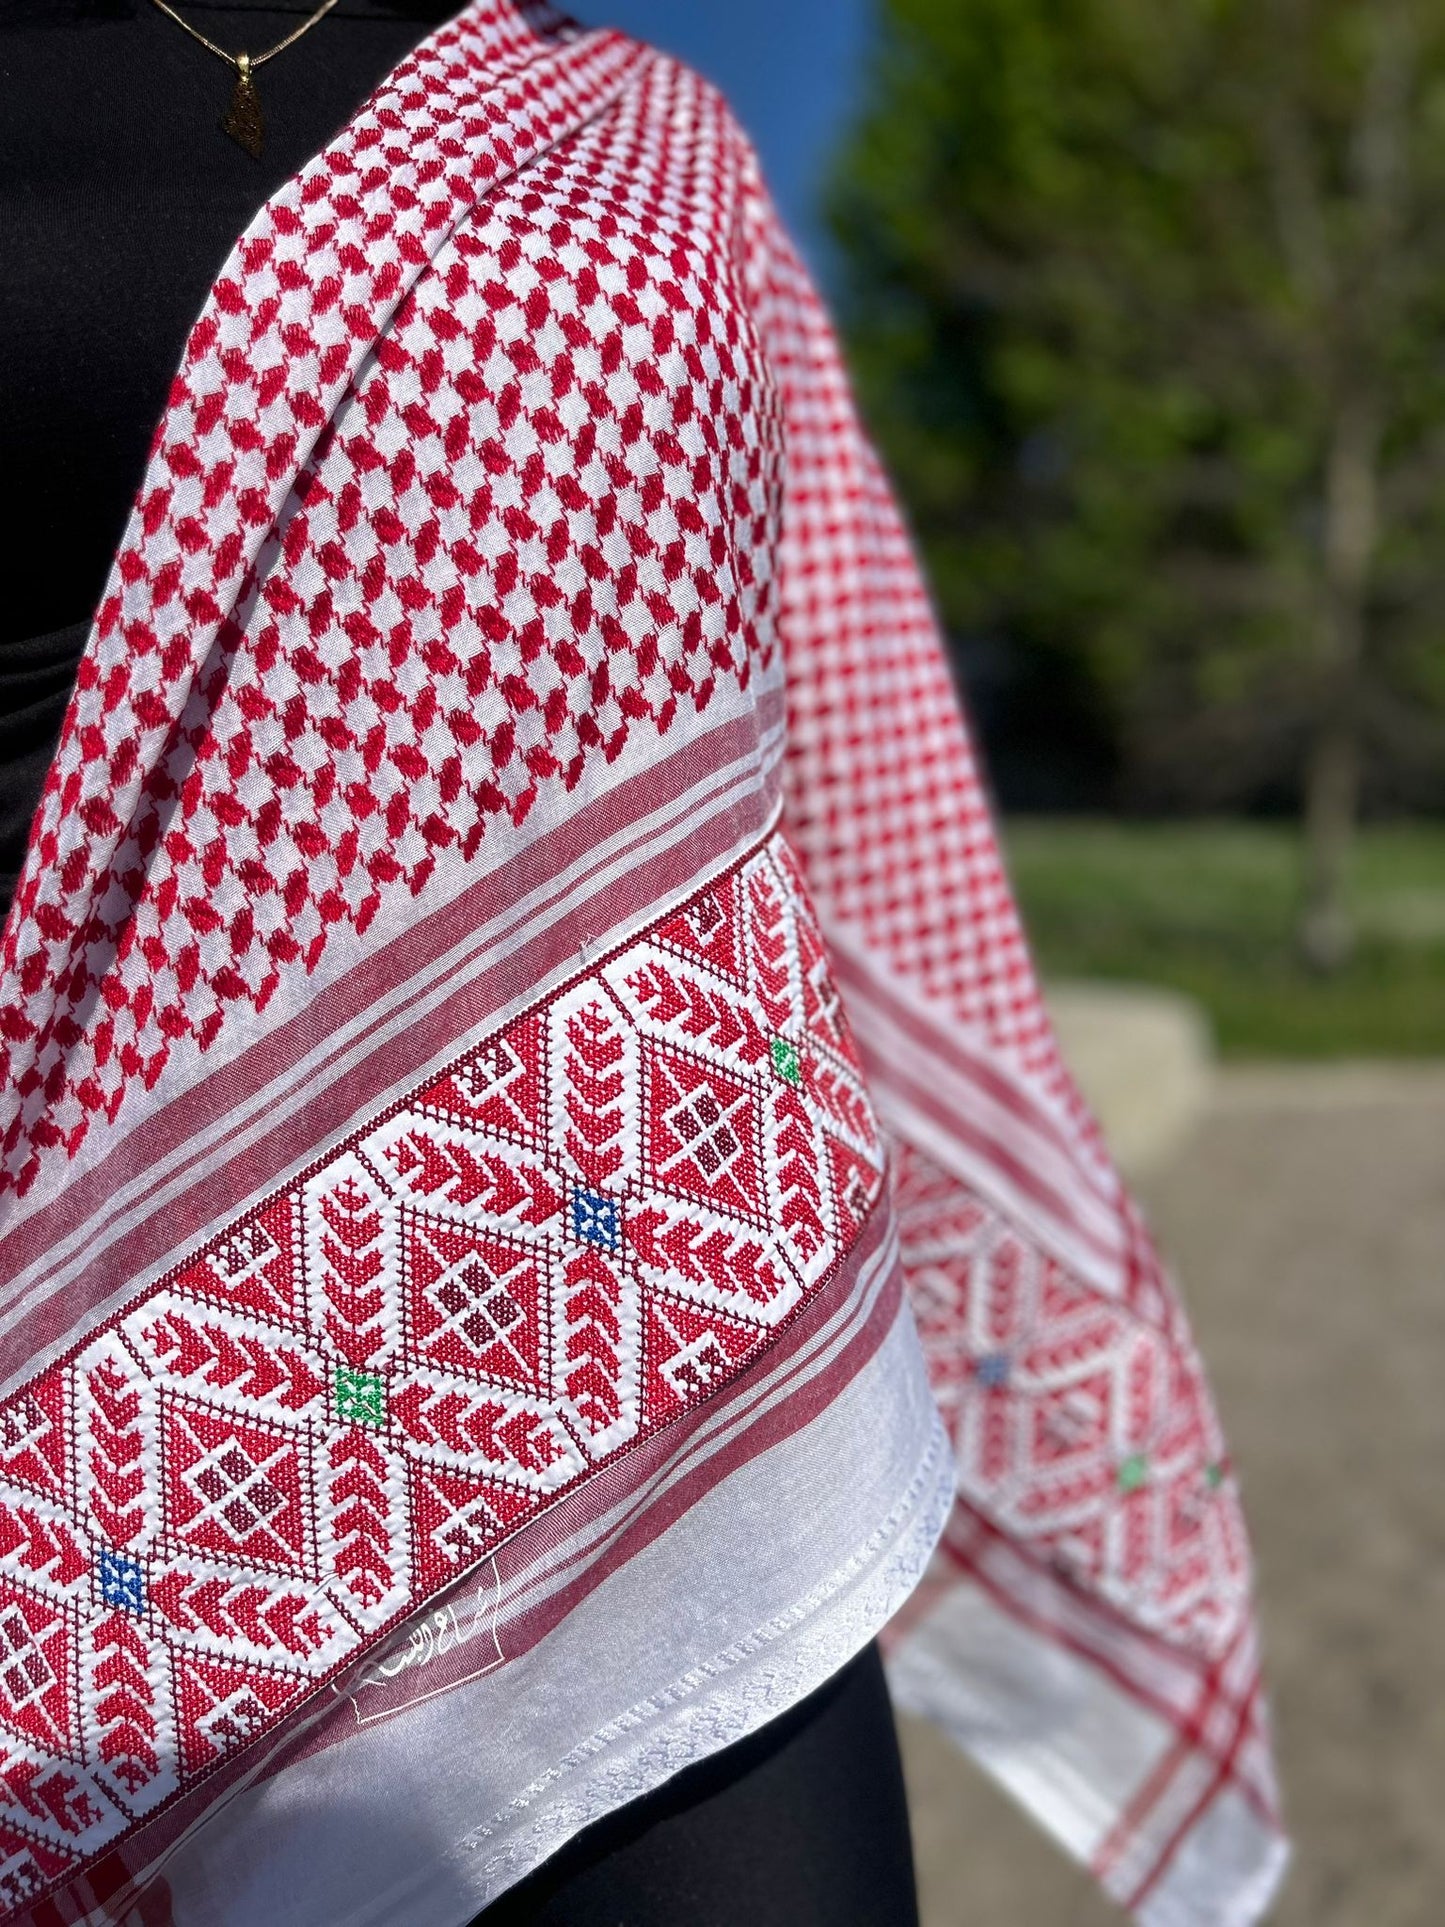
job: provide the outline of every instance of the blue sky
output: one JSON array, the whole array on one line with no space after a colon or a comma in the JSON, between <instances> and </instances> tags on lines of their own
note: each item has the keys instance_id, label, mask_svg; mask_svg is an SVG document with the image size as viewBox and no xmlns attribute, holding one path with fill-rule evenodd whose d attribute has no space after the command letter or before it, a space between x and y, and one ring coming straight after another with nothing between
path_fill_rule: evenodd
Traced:
<instances>
[{"instance_id":1,"label":"blue sky","mask_svg":"<svg viewBox=\"0 0 1445 1927\"><path fill-rule=\"evenodd\" d=\"M722 87L755 142L780 209L817 270L826 272L825 248L814 210L814 188L828 151L843 129L853 102L867 42L871 0L570 0L571 10L590 24L612 24L679 55Z\"/></svg>"}]
</instances>

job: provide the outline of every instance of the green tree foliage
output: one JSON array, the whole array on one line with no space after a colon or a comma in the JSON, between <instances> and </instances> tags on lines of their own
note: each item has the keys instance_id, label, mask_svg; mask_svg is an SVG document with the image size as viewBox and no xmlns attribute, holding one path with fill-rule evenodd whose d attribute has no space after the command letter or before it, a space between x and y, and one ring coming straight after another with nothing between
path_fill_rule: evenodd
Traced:
<instances>
[{"instance_id":1,"label":"green tree foliage","mask_svg":"<svg viewBox=\"0 0 1445 1927\"><path fill-rule=\"evenodd\" d=\"M864 405L909 503L947 624L957 636L1001 636L1116 767L1123 800L1214 808L1269 797L1298 800L1308 832L1302 939L1315 962L1330 963L1346 949L1342 871L1363 782L1381 801L1440 799L1445 693L1445 0L882 0L869 93L830 187L830 217L844 257L843 316Z\"/></svg>"}]
</instances>

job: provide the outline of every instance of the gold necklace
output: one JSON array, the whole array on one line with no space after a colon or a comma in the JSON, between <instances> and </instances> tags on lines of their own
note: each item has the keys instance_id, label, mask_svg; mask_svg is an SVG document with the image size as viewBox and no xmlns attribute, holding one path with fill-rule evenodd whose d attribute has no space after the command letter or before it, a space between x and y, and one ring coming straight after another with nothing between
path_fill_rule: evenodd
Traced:
<instances>
[{"instance_id":1,"label":"gold necklace","mask_svg":"<svg viewBox=\"0 0 1445 1927\"><path fill-rule=\"evenodd\" d=\"M233 54L213 42L188 22L165 0L154 0L154 4L208 51L233 68L236 78L228 111L220 124L223 130L255 159L260 160L263 150L264 128L258 95L253 76L258 68L287 49L314 26L337 4L337 0L326 0L294 30L270 48L259 54Z\"/></svg>"}]
</instances>

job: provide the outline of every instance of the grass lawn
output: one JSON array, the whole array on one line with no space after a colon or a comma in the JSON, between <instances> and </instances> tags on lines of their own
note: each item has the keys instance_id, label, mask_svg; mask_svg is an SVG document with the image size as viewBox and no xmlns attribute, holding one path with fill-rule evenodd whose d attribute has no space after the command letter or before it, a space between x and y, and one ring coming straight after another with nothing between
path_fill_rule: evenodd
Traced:
<instances>
[{"instance_id":1,"label":"grass lawn","mask_svg":"<svg viewBox=\"0 0 1445 1927\"><path fill-rule=\"evenodd\" d=\"M1300 1057L1445 1055L1445 824L1416 824L1366 829L1357 852L1352 899L1360 936L1353 961L1333 977L1312 976L1296 961L1291 939L1299 876L1298 844L1288 827L1238 823L1152 824L1020 818L1006 824L1005 839L1015 885L1045 976L1109 978L1169 985L1195 997L1207 1009L1226 1055Z\"/></svg>"}]
</instances>

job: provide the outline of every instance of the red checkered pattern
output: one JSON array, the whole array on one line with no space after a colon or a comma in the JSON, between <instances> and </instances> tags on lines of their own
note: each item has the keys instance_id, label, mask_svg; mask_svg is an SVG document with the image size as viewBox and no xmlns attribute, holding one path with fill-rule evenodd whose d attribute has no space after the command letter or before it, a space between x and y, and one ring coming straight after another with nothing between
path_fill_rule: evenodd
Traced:
<instances>
[{"instance_id":1,"label":"red checkered pattern","mask_svg":"<svg viewBox=\"0 0 1445 1927\"><path fill-rule=\"evenodd\" d=\"M1114 1832L1099 1872L1125 1898L1150 1893L1226 1793L1271 1812L1237 1495L1185 1322L1051 1038L934 623L889 491L858 427L827 321L770 211L746 143L703 83L617 35L538 27L507 0L480 0L426 43L242 236L192 335L81 670L0 959L0 1332L27 1331L43 1355L9 1356L0 1422L0 1886L13 1912L84 1872L99 1892L121 1845L285 1723L302 1696L568 1488L739 1373L832 1273L881 1197L881 1153L835 981L843 974L880 1112L894 1121L904 1264L960 1470L952 1565L1049 1641L1020 1573L1044 1571L1140 1706L1158 1653L1193 1684L1165 1709L1176 1746ZM244 1065L250 1105L294 1075L309 1104L329 1047L374 1051L368 1098L338 1077L249 1191L184 1222L225 1228L156 1273L65 1289L113 1195L117 1254L132 1210L153 1240L171 1182L193 1210ZM578 875L618 897L608 938L552 912ZM787 834L763 847L783 679ZM395 960L448 977L415 1030ZM507 1023L464 1011L468 944Z\"/></svg>"},{"instance_id":2,"label":"red checkered pattern","mask_svg":"<svg viewBox=\"0 0 1445 1927\"><path fill-rule=\"evenodd\" d=\"M788 830L824 919L882 992L907 991L908 1020L943 1064L965 1038L985 1127L930 1118L926 1154L902 1132L893 1145L904 1264L932 1380L956 1448L960 1501L945 1546L989 1532L1031 1571L1040 1561L1107 1631L1099 1651L1163 1639L1189 1658L1193 1688L1165 1713L1177 1740L1148 1797L1120 1817L1097 1873L1122 1900L1141 1908L1224 1790L1245 1791L1267 1840L1279 1826L1250 1611L1248 1546L1237 1492L1188 1326L1138 1214L1113 1172L1097 1126L1061 1061L1026 946L935 620L890 489L862 432L827 317L760 191L749 208L760 235L756 302L782 392L789 467L779 567L779 618L788 670ZM1046 1178L1054 1220L1112 1218L1107 1280L1080 1275L1051 1245L980 1191L976 1175L993 1161L992 1193L1011 1202ZM859 1017L871 1082L884 1107L906 1081L892 1030L871 1041ZM1028 1112L1033 1134L1015 1144L1047 1146L1048 1172L1020 1171L1011 1145L987 1132ZM992 1580L993 1595L1028 1623L1034 1586ZM1202 1775L1205 1788L1184 1818L1160 1819ZM905 1120L920 1115L916 1087L898 1107ZM1237 1904L1221 1880L1220 1918Z\"/></svg>"},{"instance_id":3,"label":"red checkered pattern","mask_svg":"<svg viewBox=\"0 0 1445 1927\"><path fill-rule=\"evenodd\" d=\"M925 588L890 488L859 422L829 321L789 243L760 196L754 210L762 231L759 302L770 355L785 394L789 491L780 555L780 619L789 663L789 786L791 831L830 919L855 931L891 972L918 985L961 1023L982 1035L1064 1106L1089 1154L1100 1157L1095 1129L1058 1056L1003 864L983 787Z\"/></svg>"},{"instance_id":4,"label":"red checkered pattern","mask_svg":"<svg viewBox=\"0 0 1445 1927\"><path fill-rule=\"evenodd\" d=\"M341 932L363 938L387 895L421 895L440 861L473 862L495 822L521 827L545 784L575 790L590 760L614 763L632 738L661 739L706 709L721 678L744 687L767 663L779 465L773 402L743 308L713 298L728 277L727 234L706 205L686 228L668 217L672 122L719 116L687 76L652 66L623 113L560 148L550 144L617 90L639 55L616 35L548 51L505 10L486 9L433 43L247 232L191 337L78 682L6 939L0 1061L7 1113L0 1185L26 1189L47 1146L77 1150L98 1116L114 1121L129 1089L154 1087L179 1039L206 1050L266 1009L288 973L312 973ZM525 181L470 212L469 201L523 152L539 154Z\"/></svg>"},{"instance_id":5,"label":"red checkered pattern","mask_svg":"<svg viewBox=\"0 0 1445 1927\"><path fill-rule=\"evenodd\" d=\"M1090 1872L1121 1906L1144 1917L1163 1889L1181 1849L1226 1793L1239 1804L1257 1840L1278 1841L1280 1821L1269 1723L1261 1685L1257 1637L1248 1622L1210 1658L1182 1664L1178 1648L1128 1631L1126 1622L1093 1612L1064 1572L961 1500L948 1523L932 1576L909 1601L894 1631L899 1640L958 1583L977 1590L1035 1636L1046 1653L1051 1646L1093 1665L1166 1735L1156 1758L1089 1856ZM1264 1901L1259 1887L1242 1903L1225 1877L1212 1895L1196 1898L1192 1918L1233 1920L1256 1917ZM1164 1895L1162 1919L1179 1918L1179 1908Z\"/></svg>"}]
</instances>

